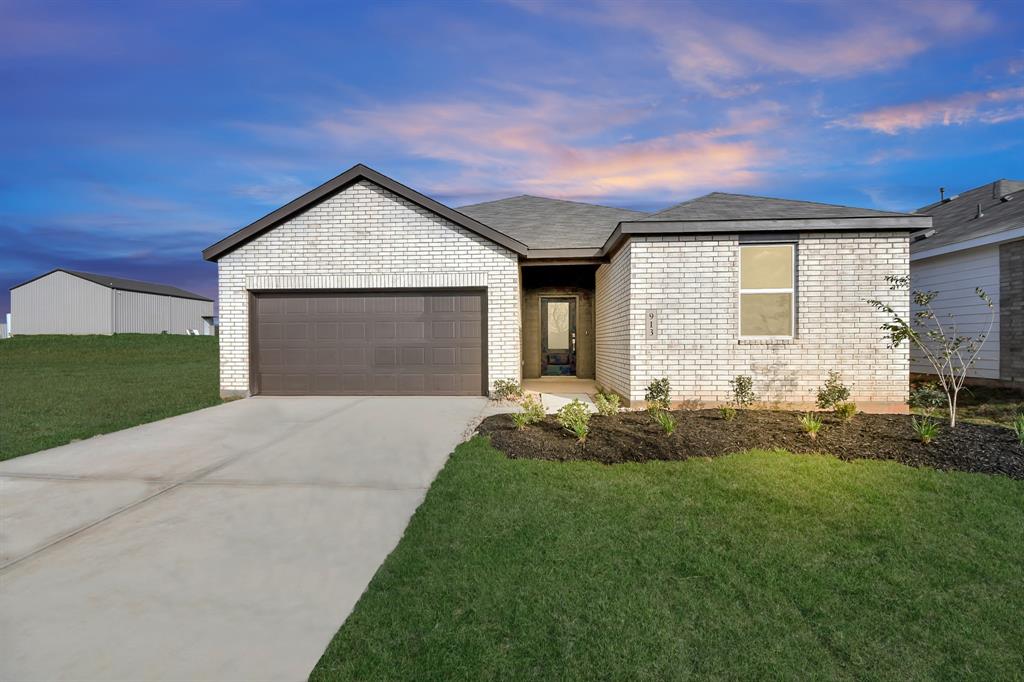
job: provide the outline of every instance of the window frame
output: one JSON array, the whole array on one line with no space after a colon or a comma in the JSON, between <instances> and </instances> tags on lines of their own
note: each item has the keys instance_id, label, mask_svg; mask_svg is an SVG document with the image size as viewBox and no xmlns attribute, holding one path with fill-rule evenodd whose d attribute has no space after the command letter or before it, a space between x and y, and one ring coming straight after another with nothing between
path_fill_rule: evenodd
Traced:
<instances>
[{"instance_id":1,"label":"window frame","mask_svg":"<svg viewBox=\"0 0 1024 682\"><path fill-rule=\"evenodd\" d=\"M794 340L796 336L796 316L797 302L796 298L797 285L797 244L793 241L751 241L739 243L737 253L737 339L741 341L779 341ZM743 288L742 283L742 250L746 247L784 247L790 247L791 265L791 286L787 288L767 288L763 289ZM792 297L791 302L790 335L742 335L742 303L744 294L788 294Z\"/></svg>"}]
</instances>

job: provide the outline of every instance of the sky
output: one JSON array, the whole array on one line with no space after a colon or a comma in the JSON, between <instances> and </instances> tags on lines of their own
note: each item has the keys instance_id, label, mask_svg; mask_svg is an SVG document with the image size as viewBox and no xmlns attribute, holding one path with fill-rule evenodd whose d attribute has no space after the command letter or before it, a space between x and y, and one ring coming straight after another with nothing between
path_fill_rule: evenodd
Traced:
<instances>
[{"instance_id":1,"label":"sky","mask_svg":"<svg viewBox=\"0 0 1024 682\"><path fill-rule=\"evenodd\" d=\"M9 310L8 287L59 266L166 283L216 297L216 265L201 260L201 250L360 161L452 207L523 193L653 210L716 190L910 211L937 199L940 185L952 194L1003 177L1024 178L1024 0L900 2L797 1L791 2L328 2L0 2L0 314Z\"/></svg>"}]
</instances>

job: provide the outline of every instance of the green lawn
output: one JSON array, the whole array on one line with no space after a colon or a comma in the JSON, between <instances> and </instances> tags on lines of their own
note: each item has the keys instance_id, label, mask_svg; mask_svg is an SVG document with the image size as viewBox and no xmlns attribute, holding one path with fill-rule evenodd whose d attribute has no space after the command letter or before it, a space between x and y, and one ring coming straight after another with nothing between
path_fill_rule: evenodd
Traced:
<instances>
[{"instance_id":1,"label":"green lawn","mask_svg":"<svg viewBox=\"0 0 1024 682\"><path fill-rule=\"evenodd\" d=\"M114 336L22 336L0 341L0 460L144 423L219 403L217 338L170 335L118 335Z\"/></svg>"},{"instance_id":2,"label":"green lawn","mask_svg":"<svg viewBox=\"0 0 1024 682\"><path fill-rule=\"evenodd\" d=\"M459 446L414 517L401 543L386 561L313 672L311 680L475 679L685 679L690 678L855 679L1021 679L1024 663L1024 484L1003 477L924 470L878 461L843 462L825 456L798 456L781 452L751 452L710 460L613 465L508 460L479 438Z\"/></svg>"}]
</instances>

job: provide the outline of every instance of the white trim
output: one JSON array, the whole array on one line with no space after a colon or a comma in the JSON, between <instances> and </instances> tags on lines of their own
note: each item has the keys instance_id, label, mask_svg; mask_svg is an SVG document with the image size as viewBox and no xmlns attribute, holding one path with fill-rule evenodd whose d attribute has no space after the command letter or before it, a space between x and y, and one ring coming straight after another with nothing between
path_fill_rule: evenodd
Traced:
<instances>
[{"instance_id":1,"label":"white trim","mask_svg":"<svg viewBox=\"0 0 1024 682\"><path fill-rule=\"evenodd\" d=\"M969 240L955 243L933 249L919 251L911 254L910 261L921 260L932 257L983 246L1005 242L1024 237L1024 226Z\"/></svg>"},{"instance_id":2,"label":"white trim","mask_svg":"<svg viewBox=\"0 0 1024 682\"><path fill-rule=\"evenodd\" d=\"M737 262L738 285L737 292L737 339L741 341L764 341L791 340L795 338L796 292L796 243L792 242L776 243L765 242L747 243L738 243ZM787 335L774 335L746 336L742 335L742 295L747 294L771 294L786 293L791 295L791 333ZM762 248L767 246L788 247L791 253L791 286L787 288L778 288L746 289L742 287L742 249L747 247Z\"/></svg>"}]
</instances>

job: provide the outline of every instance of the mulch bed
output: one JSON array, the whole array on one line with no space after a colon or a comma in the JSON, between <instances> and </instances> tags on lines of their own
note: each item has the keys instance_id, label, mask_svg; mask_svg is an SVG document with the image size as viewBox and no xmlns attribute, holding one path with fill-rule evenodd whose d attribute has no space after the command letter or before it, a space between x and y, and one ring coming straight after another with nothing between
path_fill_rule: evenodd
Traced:
<instances>
[{"instance_id":1,"label":"mulch bed","mask_svg":"<svg viewBox=\"0 0 1024 682\"><path fill-rule=\"evenodd\" d=\"M932 443L925 445L916 440L909 415L858 414L846 424L829 414L822 414L825 425L814 442L803 432L798 422L801 413L763 410L740 411L733 421L725 421L717 410L683 410L672 412L678 423L674 434L667 437L647 412L628 412L609 417L594 415L590 422L591 432L583 448L551 416L518 432L507 414L491 416L481 423L477 432L490 437L492 445L511 458L558 460L590 460L609 464L655 460L683 460L693 457L712 457L750 449L784 449L796 453L826 453L844 460L871 459L896 461L907 465L1004 475L1024 481L1024 451L1011 430L1001 427L960 423L954 430L945 425Z\"/></svg>"}]
</instances>

